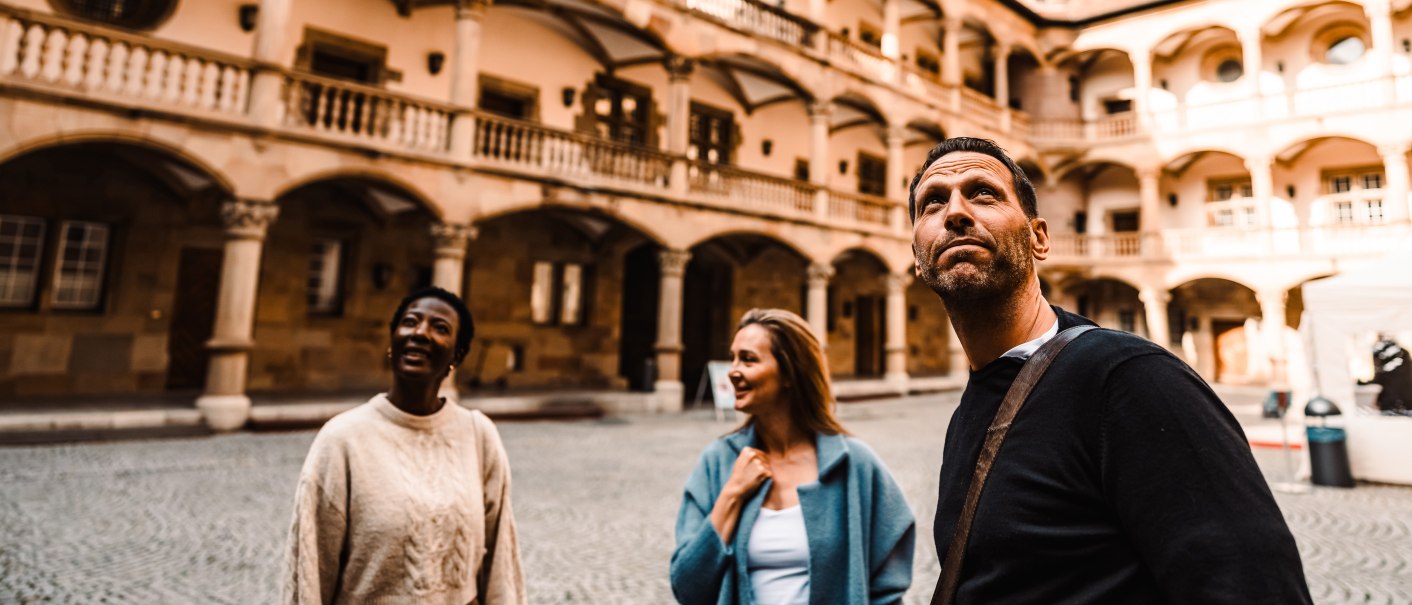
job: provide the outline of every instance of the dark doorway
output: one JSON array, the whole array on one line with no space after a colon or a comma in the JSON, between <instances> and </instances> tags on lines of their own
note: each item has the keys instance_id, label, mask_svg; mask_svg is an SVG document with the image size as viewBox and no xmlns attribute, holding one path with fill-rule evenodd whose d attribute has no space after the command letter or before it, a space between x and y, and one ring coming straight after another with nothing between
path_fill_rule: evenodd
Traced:
<instances>
[{"instance_id":1,"label":"dark doorway","mask_svg":"<svg viewBox=\"0 0 1412 605\"><path fill-rule=\"evenodd\" d=\"M885 320L884 313L886 298L877 296L859 296L855 303L855 376L882 376L884 365L884 350Z\"/></svg>"},{"instance_id":2,"label":"dark doorway","mask_svg":"<svg viewBox=\"0 0 1412 605\"><path fill-rule=\"evenodd\" d=\"M619 374L627 379L631 390L638 391L651 391L655 380L655 370L648 371L648 363L655 363L660 284L659 248L651 243L636 247L625 256L624 270L619 365Z\"/></svg>"},{"instance_id":3,"label":"dark doorway","mask_svg":"<svg viewBox=\"0 0 1412 605\"><path fill-rule=\"evenodd\" d=\"M168 341L168 368L166 389L171 390L199 390L205 388L209 355L206 344L212 336L219 288L223 254L221 249L184 248L180 254L176 294L174 298Z\"/></svg>"},{"instance_id":4,"label":"dark doorway","mask_svg":"<svg viewBox=\"0 0 1412 605\"><path fill-rule=\"evenodd\" d=\"M708 360L729 360L729 346L733 336L731 332L732 280L732 266L727 262L710 257L706 251L698 248L688 264L685 277L683 305L683 326L682 379L687 400L694 401Z\"/></svg>"}]
</instances>

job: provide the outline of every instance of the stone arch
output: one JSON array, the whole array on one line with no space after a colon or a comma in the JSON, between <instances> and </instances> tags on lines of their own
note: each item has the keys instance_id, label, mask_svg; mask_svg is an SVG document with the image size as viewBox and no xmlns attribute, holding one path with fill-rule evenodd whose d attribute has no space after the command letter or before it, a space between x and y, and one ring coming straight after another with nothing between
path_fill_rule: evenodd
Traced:
<instances>
[{"instance_id":1,"label":"stone arch","mask_svg":"<svg viewBox=\"0 0 1412 605\"><path fill-rule=\"evenodd\" d=\"M725 84L725 88L749 111L777 102L786 102L792 97L788 94L778 94L752 99L741 79L751 77L772 82L799 99L806 104L814 102L818 94L802 83L807 80L787 67L754 55L748 55L737 52L720 52L700 56L693 59L705 67L719 70L726 73L732 81Z\"/></svg>"},{"instance_id":2,"label":"stone arch","mask_svg":"<svg viewBox=\"0 0 1412 605\"><path fill-rule=\"evenodd\" d=\"M786 249L807 262L826 262L824 254L814 254L797 244L777 235L764 230L734 227L711 231L698 234L693 240L683 243L682 249L691 249L714 240L728 238L735 236L756 236L765 238Z\"/></svg>"},{"instance_id":3,"label":"stone arch","mask_svg":"<svg viewBox=\"0 0 1412 605\"><path fill-rule=\"evenodd\" d=\"M555 0L504 0L490 5L489 10L510 10L517 9L531 13L537 18L555 20L562 24L563 35L579 46L607 69L611 70L623 67L662 60L678 52L668 42L669 36L661 31L661 25L652 20L641 26L634 23L623 13L607 3L574 3ZM611 37L603 35L609 31L613 32Z\"/></svg>"},{"instance_id":4,"label":"stone arch","mask_svg":"<svg viewBox=\"0 0 1412 605\"><path fill-rule=\"evenodd\" d=\"M652 220L647 217L640 217L630 208L614 212L600 208L564 203L551 200L533 200L496 208L496 211L475 215L471 221L475 224L481 224L511 215L541 210L559 210L579 212L620 223L641 234L655 244L664 248L672 248L674 243L659 230L652 226ZM691 246L683 246L684 249Z\"/></svg>"},{"instance_id":5,"label":"stone arch","mask_svg":"<svg viewBox=\"0 0 1412 605\"><path fill-rule=\"evenodd\" d=\"M279 200L303 188L321 183L344 180L359 182L375 189L393 192L416 204L419 208L432 214L437 220L445 219L443 208L417 186L407 180L385 171L366 168L340 168L300 176L280 185L275 190L274 200Z\"/></svg>"},{"instance_id":6,"label":"stone arch","mask_svg":"<svg viewBox=\"0 0 1412 605\"><path fill-rule=\"evenodd\" d=\"M876 102L864 93L854 90L849 90L835 96L831 101L835 108L834 115L831 121L830 131L835 132L871 122L883 127L889 126L888 118Z\"/></svg>"},{"instance_id":7,"label":"stone arch","mask_svg":"<svg viewBox=\"0 0 1412 605\"><path fill-rule=\"evenodd\" d=\"M165 141L151 134L120 131L88 131L45 136L16 143L0 151L0 166L32 153L74 145L101 144L126 145L169 156L196 169L211 179L222 192L233 197L240 193L229 176L214 167L214 162L200 155L191 147Z\"/></svg>"}]
</instances>

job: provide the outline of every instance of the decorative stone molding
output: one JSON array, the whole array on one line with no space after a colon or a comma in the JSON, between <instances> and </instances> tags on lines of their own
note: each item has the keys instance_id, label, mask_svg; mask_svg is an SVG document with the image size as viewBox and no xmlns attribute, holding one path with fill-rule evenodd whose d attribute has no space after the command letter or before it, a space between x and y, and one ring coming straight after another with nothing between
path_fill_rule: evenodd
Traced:
<instances>
[{"instance_id":1,"label":"decorative stone molding","mask_svg":"<svg viewBox=\"0 0 1412 605\"><path fill-rule=\"evenodd\" d=\"M684 250L668 249L659 252L659 263L663 277L680 277L684 276L685 269L691 257L691 252Z\"/></svg>"},{"instance_id":2,"label":"decorative stone molding","mask_svg":"<svg viewBox=\"0 0 1412 605\"><path fill-rule=\"evenodd\" d=\"M1139 291L1139 298L1142 303L1147 306L1153 306L1165 309L1166 305L1170 303L1172 296L1167 290L1156 288L1145 288Z\"/></svg>"},{"instance_id":3,"label":"decorative stone molding","mask_svg":"<svg viewBox=\"0 0 1412 605\"><path fill-rule=\"evenodd\" d=\"M902 293L911 284L914 279L914 275L910 273L890 273L884 277L884 285L890 293Z\"/></svg>"},{"instance_id":4,"label":"decorative stone molding","mask_svg":"<svg viewBox=\"0 0 1412 605\"><path fill-rule=\"evenodd\" d=\"M836 272L832 264L826 263L813 263L808 266L806 274L809 287L826 287Z\"/></svg>"},{"instance_id":5,"label":"decorative stone molding","mask_svg":"<svg viewBox=\"0 0 1412 605\"><path fill-rule=\"evenodd\" d=\"M473 226L455 223L437 223L430 226L430 233L434 240L436 258L464 258L467 244L478 236L478 229Z\"/></svg>"},{"instance_id":6,"label":"decorative stone molding","mask_svg":"<svg viewBox=\"0 0 1412 605\"><path fill-rule=\"evenodd\" d=\"M691 58L679 55L672 55L667 57L663 60L663 64L669 75L670 81L679 81L687 79L693 72L695 67L695 61Z\"/></svg>"},{"instance_id":7,"label":"decorative stone molding","mask_svg":"<svg viewBox=\"0 0 1412 605\"><path fill-rule=\"evenodd\" d=\"M490 4L490 0L457 0L455 11L455 19L469 19L480 20L484 15L486 10Z\"/></svg>"},{"instance_id":8,"label":"decorative stone molding","mask_svg":"<svg viewBox=\"0 0 1412 605\"><path fill-rule=\"evenodd\" d=\"M833 114L833 104L829 101L815 101L808 104L807 111L810 118L827 120Z\"/></svg>"},{"instance_id":9,"label":"decorative stone molding","mask_svg":"<svg viewBox=\"0 0 1412 605\"><path fill-rule=\"evenodd\" d=\"M238 199L222 203L220 215L228 237L238 239L249 239L264 240L269 226L279 215L279 207L273 203L259 200Z\"/></svg>"}]
</instances>

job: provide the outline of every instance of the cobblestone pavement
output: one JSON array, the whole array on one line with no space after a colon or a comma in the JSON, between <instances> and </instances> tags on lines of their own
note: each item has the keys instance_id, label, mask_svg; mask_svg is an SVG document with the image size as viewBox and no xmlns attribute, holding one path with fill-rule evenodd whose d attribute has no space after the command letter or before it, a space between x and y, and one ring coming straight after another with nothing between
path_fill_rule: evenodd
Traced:
<instances>
[{"instance_id":1,"label":"cobblestone pavement","mask_svg":"<svg viewBox=\"0 0 1412 605\"><path fill-rule=\"evenodd\" d=\"M295 480L313 433L235 434L205 438L0 449L0 603L248 604L272 602ZM532 603L671 603L667 568L680 489L701 447L730 428L699 411L677 416L566 422L501 423L500 429L515 468L515 500ZM1412 488L1364 485L1352 490L1319 489L1308 495L1277 495L1298 539L1317 603L1412 603ZM954 394L843 406L844 421L889 463L920 519L915 584L907 603L926 603L938 567L930 535L942 434L958 395ZM1279 468L1278 457L1261 452L1262 465Z\"/></svg>"}]
</instances>

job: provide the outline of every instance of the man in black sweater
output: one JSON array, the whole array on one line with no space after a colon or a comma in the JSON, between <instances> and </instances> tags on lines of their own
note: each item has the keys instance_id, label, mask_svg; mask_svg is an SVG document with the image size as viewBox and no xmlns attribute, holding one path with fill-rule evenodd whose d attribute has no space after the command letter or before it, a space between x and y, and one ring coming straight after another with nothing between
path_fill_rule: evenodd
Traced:
<instances>
[{"instance_id":1,"label":"man in black sweater","mask_svg":"<svg viewBox=\"0 0 1412 605\"><path fill-rule=\"evenodd\" d=\"M1016 417L984 485L961 568L955 603L1311 603L1297 548L1234 417L1200 377L1162 347L1124 332L1100 329L1073 341L1050 367ZM1048 256L1047 222L1037 216L1034 189L1021 169L992 141L954 137L935 147L911 185L909 208L913 220L917 275L941 297L972 367L969 382L946 433L934 533L939 557L947 553L985 436L1005 394L1029 356L1062 329L1093 322L1049 305L1041 293L1034 263Z\"/></svg>"}]
</instances>

